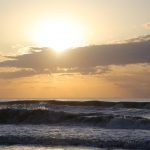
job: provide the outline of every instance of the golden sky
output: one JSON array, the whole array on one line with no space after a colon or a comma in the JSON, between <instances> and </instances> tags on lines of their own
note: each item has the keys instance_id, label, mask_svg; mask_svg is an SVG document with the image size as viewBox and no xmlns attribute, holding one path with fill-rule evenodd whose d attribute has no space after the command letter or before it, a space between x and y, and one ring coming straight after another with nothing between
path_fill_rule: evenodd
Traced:
<instances>
[{"instance_id":1,"label":"golden sky","mask_svg":"<svg viewBox=\"0 0 150 150\"><path fill-rule=\"evenodd\" d=\"M150 97L150 22L150 0L112 0L48 0L0 0L0 16L1 20L0 25L0 83L0 98L87 98L130 97L139 98Z\"/></svg>"}]
</instances>

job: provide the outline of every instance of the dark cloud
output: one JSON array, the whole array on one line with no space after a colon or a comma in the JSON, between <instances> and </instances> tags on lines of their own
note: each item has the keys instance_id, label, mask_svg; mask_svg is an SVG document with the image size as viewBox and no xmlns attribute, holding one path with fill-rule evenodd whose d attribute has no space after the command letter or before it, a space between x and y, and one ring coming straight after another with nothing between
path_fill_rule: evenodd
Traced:
<instances>
[{"instance_id":1,"label":"dark cloud","mask_svg":"<svg viewBox=\"0 0 150 150\"><path fill-rule=\"evenodd\" d=\"M68 50L67 50L60 54L56 54L53 50L46 48L31 48L30 52L28 54L24 54L16 56L10 56L11 60L7 60L2 62L0 62L0 67L13 67L22 69L22 70L15 72L5 72L0 73L0 77L10 78L14 77L18 78L19 77L30 76L38 74L47 73L70 73L79 72L83 74L99 74L107 72L109 70L108 66L111 65L123 65L141 63L149 63L150 61L150 35L145 36L129 40L124 43L116 44L104 45L100 45L81 47ZM27 71L26 69L30 69L30 72L29 70Z\"/></svg>"},{"instance_id":2,"label":"dark cloud","mask_svg":"<svg viewBox=\"0 0 150 150\"><path fill-rule=\"evenodd\" d=\"M14 59L10 60L9 60L1 62L0 65L2 67L8 67L25 68L30 68L36 70L42 70L46 68L53 68L56 55L54 55L54 52L50 50L45 49L41 49L41 51L38 51L31 49L30 53L16 56L14 56L10 57Z\"/></svg>"},{"instance_id":3,"label":"dark cloud","mask_svg":"<svg viewBox=\"0 0 150 150\"><path fill-rule=\"evenodd\" d=\"M7 79L19 78L24 77L28 77L36 75L45 74L49 74L49 71L48 70L38 71L29 69L31 70L23 69L21 69L21 70L9 72L0 72L0 78Z\"/></svg>"},{"instance_id":4,"label":"dark cloud","mask_svg":"<svg viewBox=\"0 0 150 150\"><path fill-rule=\"evenodd\" d=\"M36 75L37 73L36 72L32 70L28 70L22 69L22 70L10 72L1 72L0 74L0 78L7 79L14 78L18 78L23 77Z\"/></svg>"}]
</instances>

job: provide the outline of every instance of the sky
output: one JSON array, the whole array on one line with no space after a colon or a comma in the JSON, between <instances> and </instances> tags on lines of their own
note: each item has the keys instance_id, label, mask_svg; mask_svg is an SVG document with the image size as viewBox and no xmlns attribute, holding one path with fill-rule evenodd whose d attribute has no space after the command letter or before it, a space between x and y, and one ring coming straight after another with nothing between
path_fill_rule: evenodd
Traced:
<instances>
[{"instance_id":1,"label":"sky","mask_svg":"<svg viewBox=\"0 0 150 150\"><path fill-rule=\"evenodd\" d=\"M117 98L150 98L150 39L150 0L72 0L0 0L0 84L0 98Z\"/></svg>"}]
</instances>

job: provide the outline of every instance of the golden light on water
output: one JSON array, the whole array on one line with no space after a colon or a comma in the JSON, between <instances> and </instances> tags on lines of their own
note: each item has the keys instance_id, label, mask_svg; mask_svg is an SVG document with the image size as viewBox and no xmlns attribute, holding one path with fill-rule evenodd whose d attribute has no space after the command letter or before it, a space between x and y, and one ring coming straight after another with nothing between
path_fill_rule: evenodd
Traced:
<instances>
[{"instance_id":1,"label":"golden light on water","mask_svg":"<svg viewBox=\"0 0 150 150\"><path fill-rule=\"evenodd\" d=\"M70 20L64 19L55 19L53 20L44 20L36 24L35 28L32 30L34 31L32 36L35 43L39 45L40 46L53 48L55 51L60 52L68 48L80 46L83 42L84 38L84 32L80 24Z\"/></svg>"}]
</instances>

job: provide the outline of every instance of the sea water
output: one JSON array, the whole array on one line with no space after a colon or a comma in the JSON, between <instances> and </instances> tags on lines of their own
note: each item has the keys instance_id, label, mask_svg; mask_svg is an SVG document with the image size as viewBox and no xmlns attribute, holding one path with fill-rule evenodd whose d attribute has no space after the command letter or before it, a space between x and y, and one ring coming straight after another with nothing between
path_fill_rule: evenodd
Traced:
<instances>
[{"instance_id":1,"label":"sea water","mask_svg":"<svg viewBox=\"0 0 150 150\"><path fill-rule=\"evenodd\" d=\"M0 146L0 150L111 150L109 149L99 148L85 147L77 147L79 146L75 147L68 147L70 146L66 147L42 147L38 146L40 147L34 146ZM115 150L124 150L122 149L112 149Z\"/></svg>"},{"instance_id":2,"label":"sea water","mask_svg":"<svg viewBox=\"0 0 150 150\"><path fill-rule=\"evenodd\" d=\"M61 101L38 100L33 100L13 100L1 101L0 106L0 149L8 150L29 150L33 149L40 150L95 150L99 149L102 150L115 149L113 150L132 149L139 149L150 150L150 104L148 99L142 103L142 100L137 102L136 101L132 102L128 100L121 102L117 101L117 102L107 100L107 102L99 100L97 101L87 100L65 100Z\"/></svg>"}]
</instances>

